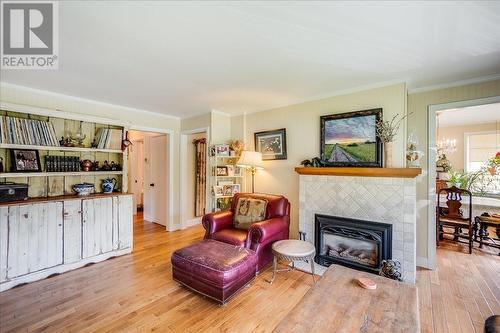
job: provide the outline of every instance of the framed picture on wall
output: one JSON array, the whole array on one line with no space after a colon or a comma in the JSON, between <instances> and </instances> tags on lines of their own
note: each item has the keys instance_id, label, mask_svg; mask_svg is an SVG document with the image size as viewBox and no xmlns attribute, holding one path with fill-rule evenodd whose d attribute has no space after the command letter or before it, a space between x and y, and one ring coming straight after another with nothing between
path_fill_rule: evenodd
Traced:
<instances>
[{"instance_id":1,"label":"framed picture on wall","mask_svg":"<svg viewBox=\"0 0 500 333\"><path fill-rule=\"evenodd\" d=\"M254 133L255 151L262 153L262 160L278 160L287 159L286 132L286 128L274 130L259 132Z\"/></svg>"},{"instance_id":2,"label":"framed picture on wall","mask_svg":"<svg viewBox=\"0 0 500 333\"><path fill-rule=\"evenodd\" d=\"M41 165L38 150L11 149L12 170L15 172L41 172Z\"/></svg>"},{"instance_id":3,"label":"framed picture on wall","mask_svg":"<svg viewBox=\"0 0 500 333\"><path fill-rule=\"evenodd\" d=\"M382 119L382 108L345 113L323 116L320 119L320 129L321 127L320 140L321 158L329 166L377 167L382 167L382 145L376 133L376 122Z\"/></svg>"}]
</instances>

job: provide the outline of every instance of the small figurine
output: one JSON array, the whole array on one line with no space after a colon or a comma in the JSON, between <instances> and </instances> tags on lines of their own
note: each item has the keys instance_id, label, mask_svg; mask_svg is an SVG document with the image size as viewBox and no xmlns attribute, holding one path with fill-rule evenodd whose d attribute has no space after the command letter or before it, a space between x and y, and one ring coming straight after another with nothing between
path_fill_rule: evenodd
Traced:
<instances>
[{"instance_id":1,"label":"small figurine","mask_svg":"<svg viewBox=\"0 0 500 333\"><path fill-rule=\"evenodd\" d=\"M300 164L304 166L305 167L311 167L313 166L311 161L308 159L304 159L306 160L303 160Z\"/></svg>"},{"instance_id":2,"label":"small figurine","mask_svg":"<svg viewBox=\"0 0 500 333\"><path fill-rule=\"evenodd\" d=\"M110 171L111 169L111 167L107 160L105 160L102 166L101 170L106 171Z\"/></svg>"},{"instance_id":3,"label":"small figurine","mask_svg":"<svg viewBox=\"0 0 500 333\"><path fill-rule=\"evenodd\" d=\"M99 171L100 169L99 165L99 161L94 161L93 166L93 170L95 171Z\"/></svg>"},{"instance_id":4,"label":"small figurine","mask_svg":"<svg viewBox=\"0 0 500 333\"><path fill-rule=\"evenodd\" d=\"M400 262L398 260L390 259L388 260L383 260L379 275L385 277L395 280L400 281L402 281L401 266Z\"/></svg>"}]
</instances>

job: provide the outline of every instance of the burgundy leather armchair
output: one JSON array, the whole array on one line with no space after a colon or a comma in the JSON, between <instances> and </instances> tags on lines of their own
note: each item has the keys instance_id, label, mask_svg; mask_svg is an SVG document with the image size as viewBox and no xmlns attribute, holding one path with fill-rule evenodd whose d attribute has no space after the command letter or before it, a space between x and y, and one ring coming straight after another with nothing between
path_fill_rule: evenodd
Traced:
<instances>
[{"instance_id":1,"label":"burgundy leather armchair","mask_svg":"<svg viewBox=\"0 0 500 333\"><path fill-rule=\"evenodd\" d=\"M265 266L273 260L272 245L275 241L289 239L290 205L288 199L283 196L264 194L238 193L233 198L231 208L228 210L208 214L203 217L202 223L206 231L204 239L212 239L250 249L256 252L258 259L258 265L257 270L259 271ZM265 220L260 222L255 223L247 230L238 229L233 227L233 213L235 212L238 199L242 197L247 197L267 200L267 204Z\"/></svg>"}]
</instances>

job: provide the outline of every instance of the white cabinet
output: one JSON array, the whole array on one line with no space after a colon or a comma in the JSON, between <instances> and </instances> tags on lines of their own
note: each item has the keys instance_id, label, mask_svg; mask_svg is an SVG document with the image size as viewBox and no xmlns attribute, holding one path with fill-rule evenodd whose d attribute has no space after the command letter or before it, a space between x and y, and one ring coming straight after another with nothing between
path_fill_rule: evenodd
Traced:
<instances>
[{"instance_id":1,"label":"white cabinet","mask_svg":"<svg viewBox=\"0 0 500 333\"><path fill-rule=\"evenodd\" d=\"M80 267L92 262L98 262L116 256L132 252L132 195L112 195L108 196L96 195L96 197L80 198L74 197L38 203L6 204L0 205L0 292L22 283L36 281L55 273L60 273Z\"/></svg>"},{"instance_id":2,"label":"white cabinet","mask_svg":"<svg viewBox=\"0 0 500 333\"><path fill-rule=\"evenodd\" d=\"M41 270L47 268L62 264L63 256L63 239L62 202L49 202L51 203L30 204L14 206L10 206L8 210L8 232L7 265L7 278L12 278Z\"/></svg>"},{"instance_id":3,"label":"white cabinet","mask_svg":"<svg viewBox=\"0 0 500 333\"><path fill-rule=\"evenodd\" d=\"M113 247L113 201L111 197L107 198L91 199L83 200L82 242L83 246L83 258L87 258L111 251Z\"/></svg>"},{"instance_id":4,"label":"white cabinet","mask_svg":"<svg viewBox=\"0 0 500 333\"><path fill-rule=\"evenodd\" d=\"M0 283L5 281L7 278L7 266L8 244L8 207L0 207Z\"/></svg>"},{"instance_id":5,"label":"white cabinet","mask_svg":"<svg viewBox=\"0 0 500 333\"><path fill-rule=\"evenodd\" d=\"M63 205L64 233L64 246L63 250L64 254L64 263L71 263L79 261L82 257L82 200L66 200Z\"/></svg>"},{"instance_id":6,"label":"white cabinet","mask_svg":"<svg viewBox=\"0 0 500 333\"><path fill-rule=\"evenodd\" d=\"M118 248L121 249L132 248L133 238L132 240L133 230L133 207L132 196L119 196L115 198L118 203L117 205L118 219Z\"/></svg>"}]
</instances>

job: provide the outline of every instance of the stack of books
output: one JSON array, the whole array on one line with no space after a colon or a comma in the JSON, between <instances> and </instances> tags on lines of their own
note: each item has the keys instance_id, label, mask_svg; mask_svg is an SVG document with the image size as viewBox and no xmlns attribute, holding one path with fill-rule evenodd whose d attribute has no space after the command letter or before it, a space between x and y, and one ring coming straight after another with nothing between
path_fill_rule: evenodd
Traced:
<instances>
[{"instance_id":1,"label":"stack of books","mask_svg":"<svg viewBox=\"0 0 500 333\"><path fill-rule=\"evenodd\" d=\"M59 146L56 133L53 124L49 122L43 121L20 118L4 116L0 116L0 143L25 145L48 146Z\"/></svg>"},{"instance_id":2,"label":"stack of books","mask_svg":"<svg viewBox=\"0 0 500 333\"><path fill-rule=\"evenodd\" d=\"M114 129L102 128L98 130L94 143L95 148L100 149L114 149L118 150L121 149L122 139L122 129Z\"/></svg>"},{"instance_id":3,"label":"stack of books","mask_svg":"<svg viewBox=\"0 0 500 333\"><path fill-rule=\"evenodd\" d=\"M80 158L75 156L45 156L45 171L50 172L62 172L71 171L75 172L80 171Z\"/></svg>"}]
</instances>

